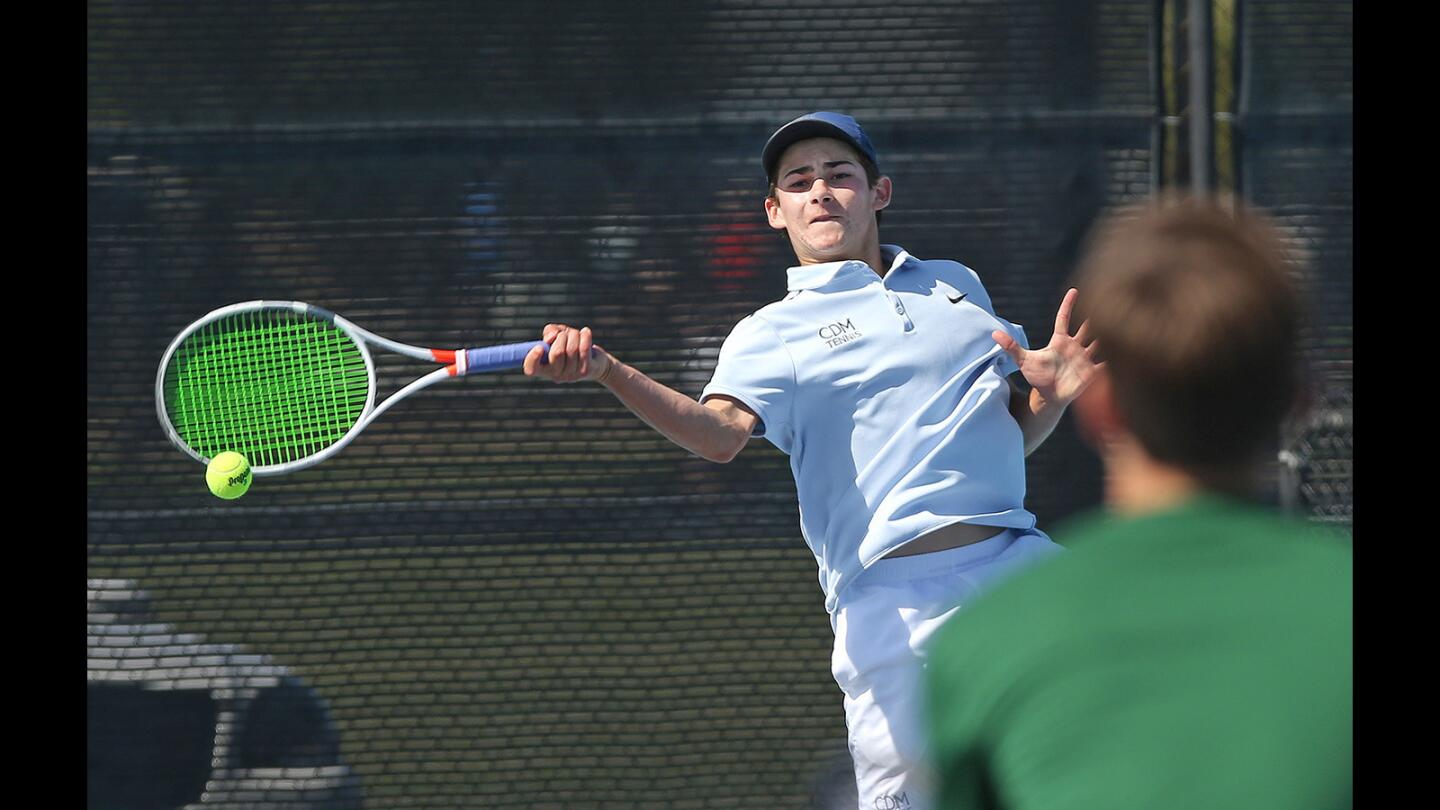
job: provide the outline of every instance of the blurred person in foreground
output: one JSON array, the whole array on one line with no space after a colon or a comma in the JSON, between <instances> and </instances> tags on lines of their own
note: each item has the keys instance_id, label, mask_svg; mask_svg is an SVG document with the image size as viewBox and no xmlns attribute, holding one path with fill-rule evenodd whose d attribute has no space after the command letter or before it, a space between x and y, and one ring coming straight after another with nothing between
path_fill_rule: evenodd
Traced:
<instances>
[{"instance_id":1,"label":"blurred person in foreground","mask_svg":"<svg viewBox=\"0 0 1440 810\"><path fill-rule=\"evenodd\" d=\"M941 776L940 806L951 810L989 808L1168 808L1336 808L1352 804L1352 557L1348 539L1290 520L1252 501L1266 450L1273 450L1281 423L1301 398L1300 307L1277 235L1262 216L1242 209L1232 214L1213 201L1172 197L1124 211L1099 228L1074 283L1087 294L1081 308L1098 347L1099 375L1074 405L1082 432L1105 462L1105 508L1054 535L1069 551L1004 584L957 615L934 639L927 679L932 757Z\"/></svg>"}]
</instances>

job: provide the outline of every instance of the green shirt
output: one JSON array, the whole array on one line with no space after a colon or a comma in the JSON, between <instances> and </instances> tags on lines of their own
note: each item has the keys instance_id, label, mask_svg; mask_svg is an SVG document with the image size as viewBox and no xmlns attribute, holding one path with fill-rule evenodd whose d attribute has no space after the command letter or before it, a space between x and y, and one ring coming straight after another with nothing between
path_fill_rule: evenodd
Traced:
<instances>
[{"instance_id":1,"label":"green shirt","mask_svg":"<svg viewBox=\"0 0 1440 810\"><path fill-rule=\"evenodd\" d=\"M1208 495L1165 513L1126 520L1101 514L1054 536L1071 550L1019 575L958 615L935 637L927 677L933 760L942 775L940 808L954 810L994 807L1063 810L1143 808L1318 809L1352 805L1352 556L1349 540L1255 507Z\"/></svg>"}]
</instances>

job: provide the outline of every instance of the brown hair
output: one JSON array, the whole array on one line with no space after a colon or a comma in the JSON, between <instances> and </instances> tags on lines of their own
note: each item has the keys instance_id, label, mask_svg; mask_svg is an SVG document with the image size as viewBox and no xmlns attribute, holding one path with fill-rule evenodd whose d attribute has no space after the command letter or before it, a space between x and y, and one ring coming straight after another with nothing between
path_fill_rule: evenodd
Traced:
<instances>
[{"instance_id":1,"label":"brown hair","mask_svg":"<svg viewBox=\"0 0 1440 810\"><path fill-rule=\"evenodd\" d=\"M1295 408L1301 393L1302 368L1298 345L1301 311L1288 260L1277 231L1263 215L1236 205L1233 213L1214 200L1170 196L1120 211L1099 226L1072 285L1079 289L1078 314L1089 323L1110 374L1117 407L1141 445L1156 460L1175 465L1214 485L1244 474L1277 437L1282 420Z\"/></svg>"}]
</instances>

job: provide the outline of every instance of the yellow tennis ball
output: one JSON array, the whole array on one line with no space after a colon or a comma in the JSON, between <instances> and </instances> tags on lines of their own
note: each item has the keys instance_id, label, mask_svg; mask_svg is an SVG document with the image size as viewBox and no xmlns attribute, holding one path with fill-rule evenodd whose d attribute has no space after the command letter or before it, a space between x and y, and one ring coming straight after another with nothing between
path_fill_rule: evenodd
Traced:
<instances>
[{"instance_id":1,"label":"yellow tennis ball","mask_svg":"<svg viewBox=\"0 0 1440 810\"><path fill-rule=\"evenodd\" d=\"M206 471L206 480L211 492L218 497L229 500L239 498L247 492L252 482L251 470L248 461L242 454L232 451L218 453L210 462Z\"/></svg>"}]
</instances>

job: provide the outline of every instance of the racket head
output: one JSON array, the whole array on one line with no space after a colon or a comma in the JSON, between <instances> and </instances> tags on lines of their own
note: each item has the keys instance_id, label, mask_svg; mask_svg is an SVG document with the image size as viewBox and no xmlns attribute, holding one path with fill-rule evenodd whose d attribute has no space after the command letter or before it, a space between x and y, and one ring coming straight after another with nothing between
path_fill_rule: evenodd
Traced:
<instances>
[{"instance_id":1,"label":"racket head","mask_svg":"<svg viewBox=\"0 0 1440 810\"><path fill-rule=\"evenodd\" d=\"M374 405L377 384L373 360L365 341L348 322L319 307L292 301L251 301L224 306L195 321L172 340L160 363L155 386L157 414L168 438L178 448L204 465L218 453L231 449L246 456L256 477L290 472L318 463L343 447L364 424Z\"/></svg>"}]
</instances>

